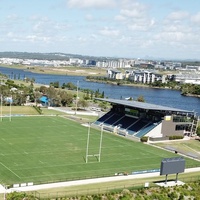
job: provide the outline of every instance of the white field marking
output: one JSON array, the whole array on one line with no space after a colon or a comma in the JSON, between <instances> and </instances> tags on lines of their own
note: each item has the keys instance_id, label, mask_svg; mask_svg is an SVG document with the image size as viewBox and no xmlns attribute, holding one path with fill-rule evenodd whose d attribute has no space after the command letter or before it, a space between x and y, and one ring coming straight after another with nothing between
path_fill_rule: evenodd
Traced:
<instances>
[{"instance_id":1,"label":"white field marking","mask_svg":"<svg viewBox=\"0 0 200 200\"><path fill-rule=\"evenodd\" d=\"M0 163L2 166L3 166L12 173L16 176L21 179L20 176L19 176L14 172L6 166L1 162Z\"/></svg>"},{"instance_id":2,"label":"white field marking","mask_svg":"<svg viewBox=\"0 0 200 200\"><path fill-rule=\"evenodd\" d=\"M200 154L200 152L199 152L194 149L193 149L187 145L186 144L182 144L185 146L195 152L199 154Z\"/></svg>"},{"instance_id":3,"label":"white field marking","mask_svg":"<svg viewBox=\"0 0 200 200\"><path fill-rule=\"evenodd\" d=\"M39 160L40 163L43 164L45 163Z\"/></svg>"},{"instance_id":4,"label":"white field marking","mask_svg":"<svg viewBox=\"0 0 200 200\"><path fill-rule=\"evenodd\" d=\"M28 152L24 151L24 154L30 154Z\"/></svg>"}]
</instances>

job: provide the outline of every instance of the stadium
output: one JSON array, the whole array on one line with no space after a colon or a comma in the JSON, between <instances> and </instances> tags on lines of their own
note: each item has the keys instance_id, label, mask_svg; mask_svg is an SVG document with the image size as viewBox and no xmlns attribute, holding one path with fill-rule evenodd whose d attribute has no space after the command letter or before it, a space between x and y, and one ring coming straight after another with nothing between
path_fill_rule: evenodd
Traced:
<instances>
[{"instance_id":1,"label":"stadium","mask_svg":"<svg viewBox=\"0 0 200 200\"><path fill-rule=\"evenodd\" d=\"M165 140L170 138L174 136L178 137L191 136L195 135L198 123L198 116L192 111L184 110L163 106L141 102L136 101L132 101L112 99L104 99L98 98L97 100L108 102L113 106L110 111L98 119L93 125L99 126L103 126L104 130L110 131L123 136L138 140L145 136L149 138L149 140L155 141L156 140Z\"/></svg>"},{"instance_id":2,"label":"stadium","mask_svg":"<svg viewBox=\"0 0 200 200\"><path fill-rule=\"evenodd\" d=\"M29 109L28 114L19 115L19 109L14 113L15 107L12 107L12 114L1 118L0 134L1 144L0 162L1 184L19 191L23 187L32 185L36 185L74 180L79 180L103 177L111 177L117 174L133 174L139 171L154 171L159 169L161 160L176 156L173 152L158 148L137 141L145 135L152 139L166 139L171 135L192 136L195 132L195 125L197 118L193 112L144 103L132 101L109 99L99 99L97 100L109 102L112 106L109 112L93 122L91 127L87 125L91 123L78 123L75 118L80 116L62 115L58 114L54 115L40 115L31 107L20 107L20 111L24 108ZM185 157L186 163L186 168L192 168L200 166L199 160ZM5 107L2 112L9 114L9 108ZM175 130L181 125L183 125L184 130ZM87 143L89 130L90 130L90 144Z\"/></svg>"}]
</instances>

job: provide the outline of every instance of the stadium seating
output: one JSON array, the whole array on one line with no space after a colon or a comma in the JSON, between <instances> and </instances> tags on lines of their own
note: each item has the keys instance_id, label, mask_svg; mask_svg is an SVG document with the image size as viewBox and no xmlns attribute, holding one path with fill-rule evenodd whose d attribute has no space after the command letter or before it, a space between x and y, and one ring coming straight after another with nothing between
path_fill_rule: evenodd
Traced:
<instances>
[{"instance_id":1,"label":"stadium seating","mask_svg":"<svg viewBox=\"0 0 200 200\"><path fill-rule=\"evenodd\" d=\"M115 132L120 135L127 136L127 135L131 135L135 137L140 138L147 134L148 132L157 126L157 123L150 122L150 121L144 118L136 118L129 116L127 116L123 113L119 113L114 111L110 111L98 119L94 124L99 125L105 124L104 125L104 130L111 131L109 132L114 132L114 130L116 130Z\"/></svg>"},{"instance_id":2,"label":"stadium seating","mask_svg":"<svg viewBox=\"0 0 200 200\"><path fill-rule=\"evenodd\" d=\"M123 115L120 119L121 120L116 121L113 125L117 125L120 124L121 126L120 127L124 129L126 129L130 126L135 122L138 120L135 118L134 118L127 116Z\"/></svg>"},{"instance_id":3,"label":"stadium seating","mask_svg":"<svg viewBox=\"0 0 200 200\"><path fill-rule=\"evenodd\" d=\"M148 123L150 124L146 124L148 125L146 126L139 131L133 136L138 137L140 138L147 134L147 133L155 127L157 126L157 125L153 123Z\"/></svg>"}]
</instances>

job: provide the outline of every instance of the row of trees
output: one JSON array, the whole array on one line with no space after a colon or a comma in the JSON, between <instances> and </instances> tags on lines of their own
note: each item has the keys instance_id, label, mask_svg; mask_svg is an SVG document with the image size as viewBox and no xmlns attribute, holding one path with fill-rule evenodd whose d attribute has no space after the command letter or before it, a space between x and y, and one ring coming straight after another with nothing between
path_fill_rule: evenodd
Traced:
<instances>
[{"instance_id":1,"label":"row of trees","mask_svg":"<svg viewBox=\"0 0 200 200\"><path fill-rule=\"evenodd\" d=\"M40 103L40 99L43 95L47 96L49 100L49 104L52 106L73 106L73 105L77 99L76 94L77 96L77 92L74 91L78 89L83 95L79 95L83 98L78 98L77 106L81 107L85 107L84 108L88 106L87 100L94 100L94 98L99 97L104 97L104 92L100 93L99 90L93 91L88 89L84 89L78 88L72 83L64 83L61 87L60 89L59 84L59 82L57 82L51 83L49 87L45 86L41 86L37 88L34 88L33 80L29 80L30 85L26 86L25 84L21 83L22 84L17 84L12 80L8 79L1 82L0 88L0 92L3 105L9 105L11 101L8 101L8 97L11 98L12 96L12 104L15 105L22 105L26 103L27 102L31 102Z\"/></svg>"},{"instance_id":2,"label":"row of trees","mask_svg":"<svg viewBox=\"0 0 200 200\"><path fill-rule=\"evenodd\" d=\"M200 95L200 85L188 84L185 84L181 85L181 91L183 95L188 95L189 94L196 95Z\"/></svg>"}]
</instances>

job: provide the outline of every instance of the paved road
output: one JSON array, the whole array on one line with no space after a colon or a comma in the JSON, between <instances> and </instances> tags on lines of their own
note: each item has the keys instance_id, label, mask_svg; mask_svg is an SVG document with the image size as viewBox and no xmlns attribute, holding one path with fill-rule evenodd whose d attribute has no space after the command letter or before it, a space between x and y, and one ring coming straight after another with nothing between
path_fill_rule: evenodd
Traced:
<instances>
[{"instance_id":1,"label":"paved road","mask_svg":"<svg viewBox=\"0 0 200 200\"><path fill-rule=\"evenodd\" d=\"M156 177L160 176L160 174L159 172L155 172L153 173L149 173L139 174L124 176L102 177L104 178L101 178L91 179L72 181L64 182L45 184L28 186L5 189L1 184L0 187L0 193L9 193L15 191L36 191L44 189L48 189L55 188L65 187L81 185L85 185L95 183L111 182L116 181L125 180L138 179L150 177ZM196 168L193 168L185 169L185 173L195 172L199 172L200 174L200 167Z\"/></svg>"}]
</instances>

